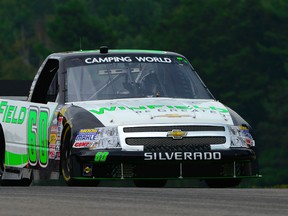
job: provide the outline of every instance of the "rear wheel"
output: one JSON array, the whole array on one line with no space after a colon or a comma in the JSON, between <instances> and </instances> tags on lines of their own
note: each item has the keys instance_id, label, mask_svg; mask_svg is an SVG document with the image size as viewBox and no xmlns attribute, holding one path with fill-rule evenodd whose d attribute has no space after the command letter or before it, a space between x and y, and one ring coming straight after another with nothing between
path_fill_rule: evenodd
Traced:
<instances>
[{"instance_id":1,"label":"rear wheel","mask_svg":"<svg viewBox=\"0 0 288 216\"><path fill-rule=\"evenodd\" d=\"M134 180L134 182L135 186L140 187L164 187L166 185L167 181L168 180Z\"/></svg>"},{"instance_id":2,"label":"rear wheel","mask_svg":"<svg viewBox=\"0 0 288 216\"><path fill-rule=\"evenodd\" d=\"M207 185L211 188L223 188L234 187L238 186L241 182L242 179L238 178L232 178L230 179L206 179L205 181Z\"/></svg>"}]
</instances>

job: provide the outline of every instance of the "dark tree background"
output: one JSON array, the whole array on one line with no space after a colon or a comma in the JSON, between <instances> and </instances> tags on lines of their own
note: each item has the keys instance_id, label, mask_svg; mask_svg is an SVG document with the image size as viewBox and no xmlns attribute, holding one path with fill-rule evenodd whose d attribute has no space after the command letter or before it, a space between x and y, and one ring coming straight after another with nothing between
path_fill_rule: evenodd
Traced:
<instances>
[{"instance_id":1,"label":"dark tree background","mask_svg":"<svg viewBox=\"0 0 288 216\"><path fill-rule=\"evenodd\" d=\"M61 1L53 0L0 0L0 79L33 79L38 67L48 54L60 51L97 49L102 45L107 45L111 48L122 48L153 49L175 51L185 55L189 59L212 92L217 99L234 109L250 122L254 129L254 133L259 151L261 172L264 177L260 180L250 181L249 186L273 186L288 185L288 104L286 100L288 96L288 0L129 0L65 0Z\"/></svg>"}]
</instances>

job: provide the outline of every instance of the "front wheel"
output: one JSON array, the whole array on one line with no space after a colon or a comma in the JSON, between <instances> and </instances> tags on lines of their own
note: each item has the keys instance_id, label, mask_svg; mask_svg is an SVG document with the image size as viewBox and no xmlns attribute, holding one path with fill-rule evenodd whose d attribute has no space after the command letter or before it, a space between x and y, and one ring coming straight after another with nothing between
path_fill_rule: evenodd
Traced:
<instances>
[{"instance_id":1,"label":"front wheel","mask_svg":"<svg viewBox=\"0 0 288 216\"><path fill-rule=\"evenodd\" d=\"M76 156L72 156L72 147L71 138L72 140L71 132L71 128L68 126L66 126L63 131L64 131L63 136L61 147L61 172L63 176L63 178L65 182L68 186L97 186L100 182L96 180L79 180L74 178L75 176L80 177L81 177L81 162L77 160Z\"/></svg>"},{"instance_id":2,"label":"front wheel","mask_svg":"<svg viewBox=\"0 0 288 216\"><path fill-rule=\"evenodd\" d=\"M71 153L71 130L69 126L66 126L63 131L63 137L61 147L61 171L64 180L67 185L72 186L77 185L77 181L72 178L73 164L73 159Z\"/></svg>"}]
</instances>

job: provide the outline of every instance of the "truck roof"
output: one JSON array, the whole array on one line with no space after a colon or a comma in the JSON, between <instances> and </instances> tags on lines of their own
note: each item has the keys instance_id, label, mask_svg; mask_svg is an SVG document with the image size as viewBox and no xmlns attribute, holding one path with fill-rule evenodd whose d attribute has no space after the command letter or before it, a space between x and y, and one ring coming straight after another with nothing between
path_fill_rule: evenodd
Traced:
<instances>
[{"instance_id":1,"label":"truck roof","mask_svg":"<svg viewBox=\"0 0 288 216\"><path fill-rule=\"evenodd\" d=\"M49 55L49 58L63 59L64 58L70 58L82 56L101 55L106 55L111 54L115 55L132 54L150 54L165 55L169 55L182 56L182 55L177 53L168 51L152 50L131 49L108 49L108 47L105 53L105 49L103 52L102 46L99 50L87 50L71 51L55 53Z\"/></svg>"}]
</instances>

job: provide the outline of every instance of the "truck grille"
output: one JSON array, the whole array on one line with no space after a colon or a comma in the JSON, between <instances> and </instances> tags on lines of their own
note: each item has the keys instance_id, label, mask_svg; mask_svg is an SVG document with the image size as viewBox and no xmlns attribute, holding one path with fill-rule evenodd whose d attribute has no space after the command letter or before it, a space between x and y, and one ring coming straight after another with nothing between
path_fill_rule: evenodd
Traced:
<instances>
[{"instance_id":1,"label":"truck grille","mask_svg":"<svg viewBox=\"0 0 288 216\"><path fill-rule=\"evenodd\" d=\"M165 132L177 129L177 130L188 131L225 131L225 128L222 126L197 125L193 126L187 125L180 125L176 126L160 126L142 127L127 127L123 128L123 131L128 133L131 132Z\"/></svg>"},{"instance_id":2,"label":"truck grille","mask_svg":"<svg viewBox=\"0 0 288 216\"><path fill-rule=\"evenodd\" d=\"M189 145L162 145L156 144L158 145L152 145L144 146L144 151L151 152L182 152L180 151L187 152L194 152L203 151L207 151L211 150L210 144L209 146L208 144L202 145L191 144Z\"/></svg>"},{"instance_id":3,"label":"truck grille","mask_svg":"<svg viewBox=\"0 0 288 216\"><path fill-rule=\"evenodd\" d=\"M180 139L173 139L170 137L157 137L137 138L126 138L126 144L131 145L142 145L146 146L153 145L196 145L215 144L222 144L226 142L226 138L224 137L212 137L208 136L210 137L187 137Z\"/></svg>"},{"instance_id":4,"label":"truck grille","mask_svg":"<svg viewBox=\"0 0 288 216\"><path fill-rule=\"evenodd\" d=\"M144 151L200 151L211 150L211 145L217 145L226 144L227 140L228 132L225 126L219 125L155 125L150 126L137 126L123 127L121 133L124 139L122 139L129 150L130 146L135 149L137 146L142 147ZM183 138L181 135L173 137L170 133L174 131L183 132Z\"/></svg>"}]
</instances>

